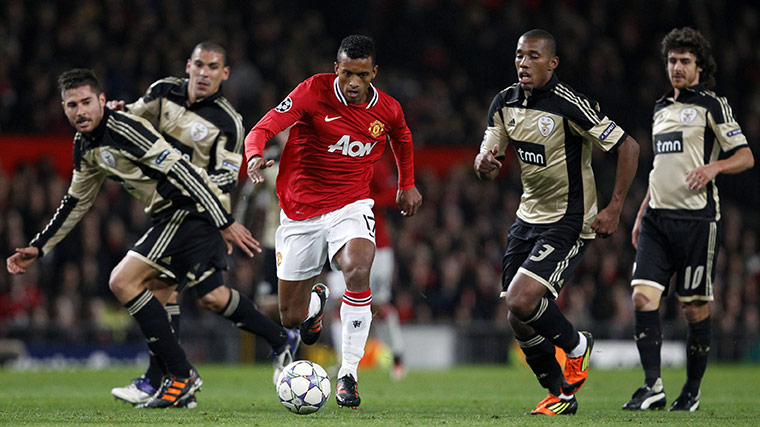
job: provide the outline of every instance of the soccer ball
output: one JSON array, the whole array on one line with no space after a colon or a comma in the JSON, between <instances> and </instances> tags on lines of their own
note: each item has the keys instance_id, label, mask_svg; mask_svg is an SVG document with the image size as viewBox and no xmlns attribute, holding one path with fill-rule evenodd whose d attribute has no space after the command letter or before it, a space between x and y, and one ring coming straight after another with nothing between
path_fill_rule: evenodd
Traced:
<instances>
[{"instance_id":1,"label":"soccer ball","mask_svg":"<svg viewBox=\"0 0 760 427\"><path fill-rule=\"evenodd\" d=\"M309 414L315 412L326 402L330 395L331 384L328 374L319 364L306 360L300 360L293 362L284 368L277 381L277 393L282 405L292 412L299 414Z\"/></svg>"}]
</instances>

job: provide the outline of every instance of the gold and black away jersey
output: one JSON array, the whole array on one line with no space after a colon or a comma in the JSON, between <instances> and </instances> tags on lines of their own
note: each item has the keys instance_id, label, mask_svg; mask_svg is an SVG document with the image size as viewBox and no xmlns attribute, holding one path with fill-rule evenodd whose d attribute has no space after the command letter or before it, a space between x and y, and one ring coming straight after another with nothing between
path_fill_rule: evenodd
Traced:
<instances>
[{"instance_id":1,"label":"gold and black away jersey","mask_svg":"<svg viewBox=\"0 0 760 427\"><path fill-rule=\"evenodd\" d=\"M596 235L589 229L597 213L596 188L591 164L592 142L605 151L610 151L625 139L626 133L598 110L598 104L561 82L555 75L544 87L533 90L529 98L517 83L500 92L495 98L489 110L488 123L480 151L490 150L498 143L499 151L498 158L503 158L508 145L512 146L519 160L523 192L517 214L518 218L530 224L550 224L567 217L582 221L581 238L592 238Z\"/></svg>"},{"instance_id":2,"label":"gold and black away jersey","mask_svg":"<svg viewBox=\"0 0 760 427\"><path fill-rule=\"evenodd\" d=\"M648 206L653 209L662 209L664 215L674 218L720 220L720 215L718 191L714 180L700 190L690 190L686 182L686 173L701 166L717 160L721 151L731 154L738 149L748 145L747 140L735 119L726 98L719 97L713 92L705 90L700 84L681 91L677 101L673 98L674 94L672 90L656 102L653 119L652 138L654 157L653 168L649 176L650 201Z\"/></svg>"},{"instance_id":3,"label":"gold and black away jersey","mask_svg":"<svg viewBox=\"0 0 760 427\"><path fill-rule=\"evenodd\" d=\"M169 76L152 84L143 97L126 107L127 111L151 121L166 140L180 151L184 157L192 163L206 170L212 182L224 192L220 198L228 212L232 211L230 194L237 185L238 174L242 163L243 140L244 136L242 118L227 99L222 94L221 88L213 95L188 105L187 88L189 80Z\"/></svg>"},{"instance_id":4,"label":"gold and black away jersey","mask_svg":"<svg viewBox=\"0 0 760 427\"><path fill-rule=\"evenodd\" d=\"M108 177L120 183L128 192L144 203L146 213L153 214L180 208L199 212L220 229L228 226L234 221L219 200L220 190L210 182L204 170L191 164L156 132L147 120L125 113L113 112L106 107L101 123L90 135L76 134L74 140L74 170L70 186L59 207L46 227L29 244L40 249L40 256L48 252L71 231L93 204L103 180Z\"/></svg>"}]
</instances>

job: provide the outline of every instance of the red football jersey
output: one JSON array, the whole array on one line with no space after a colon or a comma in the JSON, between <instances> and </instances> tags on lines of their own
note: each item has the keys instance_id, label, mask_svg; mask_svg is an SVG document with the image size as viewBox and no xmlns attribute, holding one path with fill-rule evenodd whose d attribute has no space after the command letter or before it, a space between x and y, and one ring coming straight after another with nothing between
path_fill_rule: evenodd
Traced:
<instances>
[{"instance_id":1,"label":"red football jersey","mask_svg":"<svg viewBox=\"0 0 760 427\"><path fill-rule=\"evenodd\" d=\"M280 205L288 217L295 220L303 220L335 210L355 201L370 197L370 183L373 172L372 166L383 154L387 139L391 143L399 171L399 188L404 190L414 187L412 135L406 124L401 105L393 98L371 85L372 95L369 102L356 105L348 104L338 86L338 77L334 74L318 74L301 83L276 107L268 112L254 127L245 140L246 158L261 154L266 143L273 136L291 126L289 137L282 154L276 184Z\"/></svg>"}]
</instances>

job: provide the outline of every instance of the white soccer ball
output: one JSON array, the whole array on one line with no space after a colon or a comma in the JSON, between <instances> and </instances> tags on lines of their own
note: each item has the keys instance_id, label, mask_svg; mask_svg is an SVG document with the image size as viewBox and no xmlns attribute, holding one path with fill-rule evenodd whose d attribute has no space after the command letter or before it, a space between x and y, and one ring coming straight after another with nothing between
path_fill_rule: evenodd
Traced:
<instances>
[{"instance_id":1,"label":"white soccer ball","mask_svg":"<svg viewBox=\"0 0 760 427\"><path fill-rule=\"evenodd\" d=\"M325 370L319 364L306 360L301 360L293 362L284 368L277 381L277 393L282 405L292 412L299 414L309 414L317 411L326 402L330 395L331 385L329 377Z\"/></svg>"}]
</instances>

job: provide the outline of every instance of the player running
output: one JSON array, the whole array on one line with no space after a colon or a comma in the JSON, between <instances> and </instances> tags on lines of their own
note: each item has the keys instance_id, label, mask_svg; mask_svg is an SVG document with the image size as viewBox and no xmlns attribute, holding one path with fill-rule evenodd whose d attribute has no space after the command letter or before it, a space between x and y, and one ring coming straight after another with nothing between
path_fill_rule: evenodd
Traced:
<instances>
[{"instance_id":1,"label":"player running","mask_svg":"<svg viewBox=\"0 0 760 427\"><path fill-rule=\"evenodd\" d=\"M489 109L488 126L473 168L481 179L490 180L497 176L508 146L513 146L520 165L523 192L515 223L510 227L507 248L503 258L502 294L509 309L508 320L517 341L539 382L550 394L528 413L552 415L576 413L578 406L575 394L586 381L593 340L591 333L577 331L560 310L555 300L569 279L595 236L606 237L616 232L625 197L636 172L639 148L635 140L599 111L598 105L559 80L555 74L559 61L554 37L544 30L531 30L519 37L514 60L519 82L497 94ZM606 152L617 151L618 157L614 189L609 205L597 213L596 188L591 162L592 143ZM562 348L568 357L563 373L555 357L555 346Z\"/></svg>"},{"instance_id":2,"label":"player running","mask_svg":"<svg viewBox=\"0 0 760 427\"><path fill-rule=\"evenodd\" d=\"M263 180L261 169L271 164L261 157L264 146L270 138L292 125L281 159L276 188L282 209L281 222L276 234L276 250L280 317L284 326L290 328L299 326L304 344L316 343L322 328L322 317L329 290L324 284L315 283L327 258L334 270L342 270L346 284L340 309L342 328L342 364L338 373L336 397L339 406L359 407L360 401L357 385L359 362L363 356L372 318L370 307L372 300L369 280L371 267L375 254L375 229L369 185L372 177L372 165L381 157L387 142L391 144L400 174L396 201L404 216L414 215L422 203L422 197L414 184L413 150L411 133L406 124L401 106L395 99L374 87L371 83L378 71L373 40L367 36L351 35L342 40L334 66L335 74L317 74L298 85L280 104L265 115L250 132L245 142L249 176L255 184Z\"/></svg>"}]
</instances>

